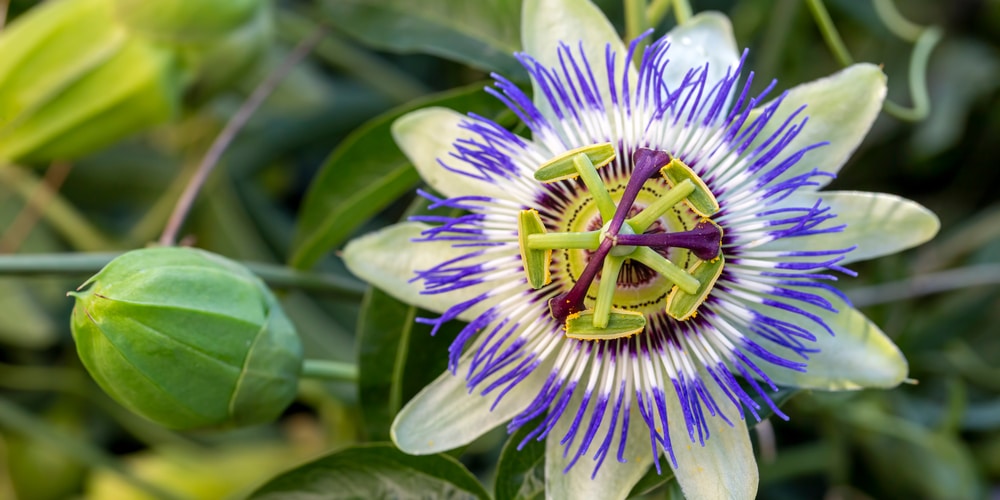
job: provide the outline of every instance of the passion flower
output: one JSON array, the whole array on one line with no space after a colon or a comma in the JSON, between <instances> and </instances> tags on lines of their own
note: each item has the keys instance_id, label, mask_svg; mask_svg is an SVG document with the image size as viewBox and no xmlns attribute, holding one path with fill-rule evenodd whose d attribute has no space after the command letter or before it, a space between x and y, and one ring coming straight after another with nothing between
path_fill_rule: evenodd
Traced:
<instances>
[{"instance_id":1,"label":"passion flower","mask_svg":"<svg viewBox=\"0 0 1000 500\"><path fill-rule=\"evenodd\" d=\"M294 328L267 287L244 266L214 254L197 249L168 247L137 250L120 256L70 294L76 298L71 324L79 355L86 369L109 395L125 407L164 426L181 429L222 426L236 426L273 421L294 398L302 362L302 346Z\"/></svg>"},{"instance_id":2,"label":"passion flower","mask_svg":"<svg viewBox=\"0 0 1000 500\"><path fill-rule=\"evenodd\" d=\"M525 0L519 58L532 82L532 95L498 74L489 90L521 120L525 134L515 133L487 118L433 107L414 111L394 122L394 138L435 193L423 194L446 212L416 218L350 242L342 254L351 271L401 299L441 314L418 320L438 327L454 319L469 321L449 347L450 369L411 400L396 416L391 436L402 451L425 455L463 446L504 421L509 432L528 429L521 446L533 439L545 442L546 497L623 499L650 467L670 466L688 499L754 498L759 480L747 427L770 413L786 419L771 397L780 386L835 390L894 386L906 378L907 363L896 346L831 284L853 273L844 264L894 252L925 241L938 229L937 217L918 204L886 194L818 191L834 177L878 115L886 90L884 73L876 65L857 64L827 78L772 95L776 83L752 93L754 78L736 45L728 19L717 13L697 14L658 40L637 39L626 46L599 9L587 0Z\"/></svg>"}]
</instances>

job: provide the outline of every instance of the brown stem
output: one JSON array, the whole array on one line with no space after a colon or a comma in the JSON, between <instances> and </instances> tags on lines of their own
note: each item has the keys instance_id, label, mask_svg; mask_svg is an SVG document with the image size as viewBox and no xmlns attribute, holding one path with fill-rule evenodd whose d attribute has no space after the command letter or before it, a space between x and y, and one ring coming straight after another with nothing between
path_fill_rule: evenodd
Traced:
<instances>
[{"instance_id":1,"label":"brown stem","mask_svg":"<svg viewBox=\"0 0 1000 500\"><path fill-rule=\"evenodd\" d=\"M326 36L328 29L320 26L311 36L299 43L280 65L259 84L231 118L212 144L185 188L175 207L159 240L160 245L174 246L179 231L203 185L235 137L239 133L266 98L274 91L279 84L302 59Z\"/></svg>"}]
</instances>

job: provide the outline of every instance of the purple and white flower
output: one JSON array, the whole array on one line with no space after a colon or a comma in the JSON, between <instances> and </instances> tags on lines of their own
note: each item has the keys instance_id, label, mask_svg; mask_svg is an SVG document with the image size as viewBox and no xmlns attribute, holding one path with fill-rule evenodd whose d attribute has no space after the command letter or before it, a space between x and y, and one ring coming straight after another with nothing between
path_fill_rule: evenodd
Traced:
<instances>
[{"instance_id":1,"label":"purple and white flower","mask_svg":"<svg viewBox=\"0 0 1000 500\"><path fill-rule=\"evenodd\" d=\"M787 419L768 396L780 386L836 390L895 386L907 376L906 362L894 344L832 285L839 277L854 275L844 265L908 248L929 239L938 230L935 216L915 203L885 194L817 191L832 179L877 117L886 91L884 74L874 65L858 63L832 76L779 93L774 82L753 93L755 77L736 48L728 20L717 13L699 14L654 42L644 38L625 46L601 12L586 0L527 0L524 7L522 63L531 77L533 98L500 75L488 90L519 116L531 137L518 136L486 118L433 107L403 116L394 126L395 139L436 193L422 192L437 207L455 209L460 215L422 216L355 240L345 248L344 259L354 273L403 300L441 313L424 321L437 327L456 318L468 322L448 351L450 369L411 401L393 423L393 439L402 450L421 455L456 448L506 421L509 432L529 425L528 439L546 440L547 493L559 497L620 498L663 455L689 498L750 498L756 493L757 471L747 429L763 409Z\"/></svg>"}]
</instances>

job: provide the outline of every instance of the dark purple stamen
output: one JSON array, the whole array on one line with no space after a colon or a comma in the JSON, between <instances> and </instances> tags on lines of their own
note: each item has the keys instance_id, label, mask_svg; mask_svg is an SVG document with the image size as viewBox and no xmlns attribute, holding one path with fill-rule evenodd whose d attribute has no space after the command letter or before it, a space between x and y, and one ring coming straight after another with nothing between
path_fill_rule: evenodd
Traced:
<instances>
[{"instance_id":1,"label":"dark purple stamen","mask_svg":"<svg viewBox=\"0 0 1000 500\"><path fill-rule=\"evenodd\" d=\"M701 221L690 231L673 233L619 234L617 240L618 245L637 246L647 246L655 248L663 248L672 247L689 249L697 257L702 260L711 260L718 256L721 248L722 232L718 226L706 221Z\"/></svg>"},{"instance_id":2,"label":"dark purple stamen","mask_svg":"<svg viewBox=\"0 0 1000 500\"><path fill-rule=\"evenodd\" d=\"M606 233L609 237L604 239L593 254L580 276L569 291L552 298L549 302L550 314L562 323L572 314L585 310L584 300L589 289L609 252L615 245L614 238L621 239L619 232L644 183L656 174L671 161L670 155L663 151L640 148L633 154L634 171L617 206L615 213L608 226Z\"/></svg>"}]
</instances>

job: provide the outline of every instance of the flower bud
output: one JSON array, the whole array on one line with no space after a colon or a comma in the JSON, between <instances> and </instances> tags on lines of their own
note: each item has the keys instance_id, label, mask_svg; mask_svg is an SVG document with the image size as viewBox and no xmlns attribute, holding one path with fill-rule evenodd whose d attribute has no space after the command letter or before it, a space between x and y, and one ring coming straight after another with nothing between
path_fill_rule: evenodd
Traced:
<instances>
[{"instance_id":1,"label":"flower bud","mask_svg":"<svg viewBox=\"0 0 1000 500\"><path fill-rule=\"evenodd\" d=\"M271 9L267 0L62 0L43 3L18 18L0 34L0 146L0 161L45 161L76 158L100 149L132 133L169 121L178 114L183 95L202 99L230 85L249 70L271 43Z\"/></svg>"},{"instance_id":2,"label":"flower bud","mask_svg":"<svg viewBox=\"0 0 1000 500\"><path fill-rule=\"evenodd\" d=\"M209 2L202 0L112 0L115 6L117 17L130 33L170 47L178 56L188 90L197 99L206 97L230 85L248 72L267 49L272 41L272 11L267 0L217 0Z\"/></svg>"},{"instance_id":3,"label":"flower bud","mask_svg":"<svg viewBox=\"0 0 1000 500\"><path fill-rule=\"evenodd\" d=\"M115 19L109 0L63 0L47 3L33 9L19 18L0 34L0 74L0 159L15 161L44 161L77 157L107 145L129 133L168 120L176 114L179 103L180 89L175 56L169 49L129 35Z\"/></svg>"},{"instance_id":4,"label":"flower bud","mask_svg":"<svg viewBox=\"0 0 1000 500\"><path fill-rule=\"evenodd\" d=\"M291 322L283 313L275 297L261 281L242 265L208 252L190 248L163 247L138 250L119 256L72 294L76 299L71 325L79 356L87 370L107 393L125 407L167 427L182 429L255 424L274 420L294 398L302 362L302 346Z\"/></svg>"}]
</instances>

